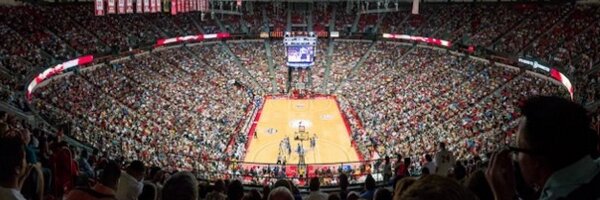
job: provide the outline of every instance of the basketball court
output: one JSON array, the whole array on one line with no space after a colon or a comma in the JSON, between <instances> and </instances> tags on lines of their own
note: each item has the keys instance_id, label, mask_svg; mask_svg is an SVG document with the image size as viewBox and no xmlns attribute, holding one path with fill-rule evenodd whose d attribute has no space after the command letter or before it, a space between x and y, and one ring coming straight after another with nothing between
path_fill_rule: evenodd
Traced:
<instances>
[{"instance_id":1,"label":"basketball court","mask_svg":"<svg viewBox=\"0 0 600 200\"><path fill-rule=\"evenodd\" d=\"M299 154L296 152L299 142L294 139L295 133L299 131L299 126L304 126L309 137L317 137L315 148L311 148L310 141L304 141L305 159L306 164L319 163L349 162L360 161L359 157L355 149L351 143L351 139L349 135L350 130L341 113L337 103L334 97L319 97L312 99L289 99L285 98L281 99L267 97L262 108L257 114L254 120L254 124L250 131L245 162L270 163L276 163L278 159L278 155L280 151L281 142L284 138L289 137L291 151L290 155L286 149L282 156L286 156L287 164L297 164L299 160ZM253 137L255 132L258 137Z\"/></svg>"}]
</instances>

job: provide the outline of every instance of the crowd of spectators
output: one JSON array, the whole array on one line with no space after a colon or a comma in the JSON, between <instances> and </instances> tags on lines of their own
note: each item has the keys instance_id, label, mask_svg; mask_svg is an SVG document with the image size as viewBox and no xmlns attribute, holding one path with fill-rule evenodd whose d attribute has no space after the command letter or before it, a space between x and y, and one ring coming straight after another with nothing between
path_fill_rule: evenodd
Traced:
<instances>
[{"instance_id":1,"label":"crowd of spectators","mask_svg":"<svg viewBox=\"0 0 600 200\"><path fill-rule=\"evenodd\" d=\"M183 170L200 169L213 172L223 170L225 166L201 160L227 160L233 158L240 159L243 155L244 150L241 145L230 148L229 142L235 134L236 126L242 118L248 117L245 113L250 98L241 85L232 84L229 79L202 62L194 58L185 49L175 49L156 52L129 60L116 63L110 66L101 66L95 69L68 76L64 82L53 82L35 94L40 97L34 103L44 116L50 116L58 121L73 121L72 135L79 140L101 148L110 155L122 155L127 158L139 159L151 164L171 169ZM245 143L245 139L236 137L235 143ZM96 134L86 134L92 132Z\"/></svg>"},{"instance_id":2,"label":"crowd of spectators","mask_svg":"<svg viewBox=\"0 0 600 200\"><path fill-rule=\"evenodd\" d=\"M370 48L371 42L369 41L347 42L348 41L333 41L333 53L331 56L331 61L329 79L326 86L326 91L329 93L335 92L334 91L341 81L346 79L350 74L351 70L355 67L364 54L363 52L351 51L345 51L345 49L361 49L366 50Z\"/></svg>"},{"instance_id":3,"label":"crowd of spectators","mask_svg":"<svg viewBox=\"0 0 600 200\"><path fill-rule=\"evenodd\" d=\"M366 158L376 159L383 155L392 155L396 152L411 157L417 172L424 162L426 154L432 154L435 149L435 142L444 141L460 160L469 160L495 150L507 141L514 140L510 136L515 130L519 118L517 106L527 96L544 94L566 96L566 91L553 83L513 69L508 69L429 49L413 49L403 55L405 47L399 47L392 44L379 43L376 50L372 51L362 68L354 78L344 84L340 93L350 104L342 106L350 116L356 117L350 120L354 127L353 138ZM391 66L385 63L399 63Z\"/></svg>"},{"instance_id":4,"label":"crowd of spectators","mask_svg":"<svg viewBox=\"0 0 600 200\"><path fill-rule=\"evenodd\" d=\"M121 158L111 159L111 155L95 150L89 153L88 149L68 145L60 132L53 134L37 129L4 112L0 113L0 156L3 161L0 165L0 194L3 198L16 199L53 199L62 197L67 200L86 199L149 199L153 200L162 199L192 200L201 199L278 199L293 200L354 199L379 200L400 199L513 199L517 198L532 199L554 199L558 198L597 199L600 193L594 190L599 184L600 164L597 159L598 137L589 126L590 119L583 107L561 97L533 96L521 102L519 115L523 116L516 134L519 140L510 143L508 149L497 150L487 158L476 158L470 161L454 161L451 150L446 148L446 143L440 142L436 144L435 158L428 154L419 175L413 173L414 164L409 157L404 158L398 153L397 161L392 163L387 156L381 164L387 181L378 185L373 175L367 175L361 188L349 188L350 178L342 172L333 179L339 186L335 192L327 193L322 191L323 177L312 177L308 182L308 191L302 192L298 183L285 178L263 185L262 191L245 187L241 180L217 180L212 184L200 180L191 172L164 168L136 159L130 162ZM541 152L555 151L558 145L564 145L558 151L563 153L562 157L544 154L533 156L518 155L534 148ZM554 124L541 126L536 124L550 121ZM570 136L559 130L572 130ZM520 167L518 175L514 175L516 165ZM192 172L201 172L207 169L197 169ZM534 185L545 185L537 190ZM561 140L550 140L545 137L557 138Z\"/></svg>"},{"instance_id":5,"label":"crowd of spectators","mask_svg":"<svg viewBox=\"0 0 600 200\"><path fill-rule=\"evenodd\" d=\"M240 122L250 117L256 94L262 89L272 91L272 77L277 82L276 91L283 91L287 80L284 46L280 40L270 41L275 73L270 75L264 42L215 43L160 50L76 72L38 89L31 104L45 118L56 124L67 123L72 129L69 133L74 139L98 148L98 154L71 147L61 140L62 134L52 136L4 114L0 115L0 134L14 134L26 138L33 133L32 139L23 139L28 148L36 149L40 161L31 158L30 150L26 148L27 163L37 166L37 177L55 177L42 180L44 190L61 196L66 185L70 189L80 183L69 181L74 176L98 177L99 185L121 188L109 182L115 176L141 180L146 170L138 164L123 164L123 160L138 160L153 167L154 172L194 171L196 178L215 179L236 176L280 176L269 167L239 170L233 163L244 158L246 134L239 130ZM519 108L528 97L538 95L568 96L563 88L546 79L525 71L474 60L447 52L388 42L319 40L316 63L312 72L313 90L324 87L324 93L339 94L343 111L353 127L352 137L360 153L368 160L400 155L409 160L397 158L393 165L405 165L406 172L394 170L394 175L416 176L434 172L426 166L432 162L429 157L439 151L438 143L442 141L458 162L450 174L457 180L464 180L462 168L468 173L474 172L486 160L493 159L490 154L516 141L521 114ZM522 53L563 67L574 79L579 101L587 105L598 101L600 92L600 73L587 73L599 64L598 26L598 6L523 5L468 6L456 5L424 7L420 18L396 13L384 16L382 30L458 40L468 34L475 45L490 46L495 50L512 55ZM201 20L200 14L191 13L174 16L162 14L105 16L100 20L92 14L92 5L86 5L0 7L0 31L4 41L0 46L0 65L3 69L0 96L3 101L22 104L16 91L22 90L23 77L46 66L85 54L103 54L116 48L121 51L152 43L158 38L192 34L217 32L219 28L213 19ZM385 177L390 163L367 163L360 170L342 171L333 168L320 170L316 175L330 178L308 184L332 185L342 182L334 178L343 172L351 174L378 173ZM240 32L242 26L259 27L263 16L259 9L254 9L249 19L237 16L215 16L231 32ZM335 24L338 31L353 24L359 5L341 6L336 8ZM283 30L288 10L279 4L270 4L265 15L276 30ZM127 168L125 172L109 177L98 174L98 170L115 164ZM326 28L330 16L327 9L316 9L317 27ZM364 198L371 199L373 194L387 195L385 190L376 191L367 176ZM378 20L375 15L362 15L358 25L361 31ZM169 192L167 177L148 176L157 187L164 184ZM287 183L294 197L299 194L294 185L302 185L297 178ZM600 111L592 113L592 127L600 128ZM30 186L33 192L21 190L26 197L41 195L39 187ZM178 173L169 180L186 182L190 174ZM306 22L304 16L292 12L292 23ZM233 181L225 191L239 191L238 182ZM449 181L433 177L422 181ZM97 164L99 156L105 158L104 165ZM272 196L287 192L274 189ZM356 64L368 52L362 65ZM326 52L330 46L334 49L331 55ZM258 196L266 197L270 193L264 192ZM243 64L236 65L236 56ZM310 190L317 193L319 185ZM120 161L111 164L107 159ZM245 196L233 193L226 196ZM4 78L6 73L14 78Z\"/></svg>"},{"instance_id":6,"label":"crowd of spectators","mask_svg":"<svg viewBox=\"0 0 600 200\"><path fill-rule=\"evenodd\" d=\"M229 46L233 52L241 61L243 66L247 69L251 76L259 82L260 86L268 91L272 91L272 84L271 82L272 78L270 75L265 46L264 41L248 41L244 42L236 43L232 42L228 43Z\"/></svg>"},{"instance_id":7,"label":"crowd of spectators","mask_svg":"<svg viewBox=\"0 0 600 200\"><path fill-rule=\"evenodd\" d=\"M317 3L313 12L312 11L313 21L313 31L317 32L322 31L329 31L330 24L332 16L333 11L333 6L330 5L326 3Z\"/></svg>"}]
</instances>

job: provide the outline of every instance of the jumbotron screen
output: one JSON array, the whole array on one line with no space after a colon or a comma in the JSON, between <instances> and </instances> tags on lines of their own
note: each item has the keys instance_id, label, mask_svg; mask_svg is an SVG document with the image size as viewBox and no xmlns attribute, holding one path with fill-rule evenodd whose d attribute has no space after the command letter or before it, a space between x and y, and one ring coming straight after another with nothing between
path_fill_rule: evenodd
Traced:
<instances>
[{"instance_id":1,"label":"jumbotron screen","mask_svg":"<svg viewBox=\"0 0 600 200\"><path fill-rule=\"evenodd\" d=\"M300 64L311 65L314 61L314 47L312 46L288 46L287 49L287 54L288 60L287 60L289 64L295 63Z\"/></svg>"}]
</instances>

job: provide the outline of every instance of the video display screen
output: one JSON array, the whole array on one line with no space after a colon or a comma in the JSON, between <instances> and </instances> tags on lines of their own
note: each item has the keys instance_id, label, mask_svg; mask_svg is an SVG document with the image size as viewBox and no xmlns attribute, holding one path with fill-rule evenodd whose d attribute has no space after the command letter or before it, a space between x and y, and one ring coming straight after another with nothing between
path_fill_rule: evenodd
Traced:
<instances>
[{"instance_id":1,"label":"video display screen","mask_svg":"<svg viewBox=\"0 0 600 200\"><path fill-rule=\"evenodd\" d=\"M314 47L312 46L289 46L288 45L287 50L288 63L310 63L314 62Z\"/></svg>"}]
</instances>

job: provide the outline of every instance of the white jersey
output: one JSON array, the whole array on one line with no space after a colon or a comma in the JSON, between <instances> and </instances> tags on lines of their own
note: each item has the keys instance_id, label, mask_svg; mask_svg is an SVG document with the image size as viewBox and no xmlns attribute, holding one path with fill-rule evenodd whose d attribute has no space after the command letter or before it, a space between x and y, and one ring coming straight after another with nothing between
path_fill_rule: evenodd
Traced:
<instances>
[{"instance_id":1,"label":"white jersey","mask_svg":"<svg viewBox=\"0 0 600 200\"><path fill-rule=\"evenodd\" d=\"M435 162L437 166L437 172L434 173L443 176L447 176L448 172L448 170L452 168L454 164L455 160L451 152L450 152L446 150L441 150L443 151L438 152L435 157ZM431 172L432 174L435 172Z\"/></svg>"}]
</instances>

